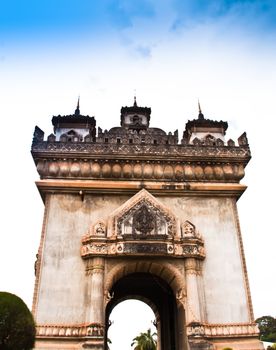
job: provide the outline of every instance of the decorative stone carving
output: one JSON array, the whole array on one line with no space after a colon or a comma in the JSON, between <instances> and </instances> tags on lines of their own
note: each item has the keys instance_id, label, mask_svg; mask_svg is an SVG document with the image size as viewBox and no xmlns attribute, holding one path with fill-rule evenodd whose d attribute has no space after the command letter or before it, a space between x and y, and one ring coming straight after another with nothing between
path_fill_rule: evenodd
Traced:
<instances>
[{"instance_id":1,"label":"decorative stone carving","mask_svg":"<svg viewBox=\"0 0 276 350\"><path fill-rule=\"evenodd\" d=\"M245 131L238 139L238 142L239 146L248 146L248 141L247 136Z\"/></svg>"},{"instance_id":2,"label":"decorative stone carving","mask_svg":"<svg viewBox=\"0 0 276 350\"><path fill-rule=\"evenodd\" d=\"M125 256L137 256L149 254L153 256L171 256L177 258L190 258L205 259L205 253L202 240L198 240L192 244L178 242L172 243L168 242L168 238L164 238L163 240L154 241L156 236L148 242L146 239L133 241L133 238L125 239L121 239L122 241L117 243L113 243L113 239L105 240L105 242L93 241L93 236L89 239L83 240L81 250L81 256L85 259L98 256L118 256L123 254ZM200 273L199 270L186 270L190 273Z\"/></svg>"},{"instance_id":3,"label":"decorative stone carving","mask_svg":"<svg viewBox=\"0 0 276 350\"><path fill-rule=\"evenodd\" d=\"M91 337L102 338L104 334L104 327L102 324L94 323L93 324L83 325L36 325L36 333L37 337L41 338L54 337L58 338L59 337L63 338L66 337L74 337L72 338L79 337L84 337L89 336Z\"/></svg>"},{"instance_id":4,"label":"decorative stone carving","mask_svg":"<svg viewBox=\"0 0 276 350\"><path fill-rule=\"evenodd\" d=\"M119 218L117 222L118 232L119 235L127 235L131 234L137 238L142 237L146 235L167 235L171 224L170 222L159 209L155 207L150 203L144 200L143 200L139 203L138 203L120 218Z\"/></svg>"},{"instance_id":5,"label":"decorative stone carving","mask_svg":"<svg viewBox=\"0 0 276 350\"><path fill-rule=\"evenodd\" d=\"M38 143L43 142L44 136L44 132L37 126L35 126L35 130L34 130L32 146L33 147Z\"/></svg>"},{"instance_id":6,"label":"decorative stone carving","mask_svg":"<svg viewBox=\"0 0 276 350\"><path fill-rule=\"evenodd\" d=\"M175 216L161 203L147 191L143 189L120 207L111 215L111 226L110 230L113 231L113 235L118 236L132 235L135 239L136 238L152 235L156 236L163 235L175 236L177 228Z\"/></svg>"},{"instance_id":7,"label":"decorative stone carving","mask_svg":"<svg viewBox=\"0 0 276 350\"><path fill-rule=\"evenodd\" d=\"M196 232L195 227L191 222L187 221L185 221L182 226L182 234L183 238L197 237L196 236Z\"/></svg>"},{"instance_id":8,"label":"decorative stone carving","mask_svg":"<svg viewBox=\"0 0 276 350\"><path fill-rule=\"evenodd\" d=\"M42 157L37 159L37 170L42 178L57 178L80 179L123 179L127 180L132 179L152 181L165 181L172 180L176 182L181 182L186 181L193 182L197 181L204 182L239 182L244 175L244 164L228 162L224 163L220 162L218 157L218 163L201 161L187 164L184 160L181 162L169 162L165 159L161 162L156 162L153 160L146 164L132 159L131 160L125 159L117 163L105 156L103 160L95 160L87 159L84 161L78 157L73 162L69 159L57 159L53 154L50 158L48 153L47 158ZM205 155L208 157L212 157L212 155ZM227 172L223 171L227 168Z\"/></svg>"},{"instance_id":9,"label":"decorative stone carving","mask_svg":"<svg viewBox=\"0 0 276 350\"><path fill-rule=\"evenodd\" d=\"M257 325L254 323L229 324L206 324L192 323L187 326L187 336L194 336L204 334L205 338L222 338L227 337L230 335L239 335L239 337L254 336L258 336L259 332Z\"/></svg>"},{"instance_id":10,"label":"decorative stone carving","mask_svg":"<svg viewBox=\"0 0 276 350\"><path fill-rule=\"evenodd\" d=\"M230 138L227 142L227 145L231 147L234 147L235 146L235 142L231 139Z\"/></svg>"},{"instance_id":11,"label":"decorative stone carving","mask_svg":"<svg viewBox=\"0 0 276 350\"><path fill-rule=\"evenodd\" d=\"M114 294L114 292L110 293L110 291L106 290L105 293L106 305L112 298L113 300Z\"/></svg>"},{"instance_id":12,"label":"decorative stone carving","mask_svg":"<svg viewBox=\"0 0 276 350\"><path fill-rule=\"evenodd\" d=\"M205 328L202 324L197 322L192 322L194 323L190 323L188 327L187 326L188 330L187 332L189 336L197 337L201 337L205 335Z\"/></svg>"},{"instance_id":13,"label":"decorative stone carving","mask_svg":"<svg viewBox=\"0 0 276 350\"><path fill-rule=\"evenodd\" d=\"M48 142L55 142L56 140L56 136L54 134L50 134L47 139Z\"/></svg>"},{"instance_id":14,"label":"decorative stone carving","mask_svg":"<svg viewBox=\"0 0 276 350\"><path fill-rule=\"evenodd\" d=\"M96 224L92 225L91 225L86 234L86 235L83 236L82 242L90 242L94 236L96 238L105 237L106 233L106 226L104 222L102 221L98 221Z\"/></svg>"},{"instance_id":15,"label":"decorative stone carving","mask_svg":"<svg viewBox=\"0 0 276 350\"><path fill-rule=\"evenodd\" d=\"M185 267L186 275L201 275L202 269L202 267L200 261L197 259L195 259L196 255L192 256L192 252L193 253L195 252L191 249L187 249L185 252L187 257L187 259L185 259ZM204 255L204 252L203 249L201 253Z\"/></svg>"},{"instance_id":16,"label":"decorative stone carving","mask_svg":"<svg viewBox=\"0 0 276 350\"><path fill-rule=\"evenodd\" d=\"M154 225L155 219L154 214L150 211L146 205L143 205L134 213L133 218L133 228L135 231L145 235L151 233L154 228L155 224Z\"/></svg>"},{"instance_id":17,"label":"decorative stone carving","mask_svg":"<svg viewBox=\"0 0 276 350\"><path fill-rule=\"evenodd\" d=\"M98 256L116 256L120 255L131 256L137 256L150 254L156 256L172 256L178 258L191 258L204 259L205 255L203 240L201 239L194 226L191 222L185 221L182 226L182 237L178 231L177 219L168 209L147 191L143 189L127 201L110 215L108 222L108 235L106 235L106 227L104 221L99 221L90 227L87 234L82 238L81 256L85 259Z\"/></svg>"},{"instance_id":18,"label":"decorative stone carving","mask_svg":"<svg viewBox=\"0 0 276 350\"><path fill-rule=\"evenodd\" d=\"M201 255L202 253L201 248L197 245L185 245L187 246L183 246L183 255Z\"/></svg>"},{"instance_id":19,"label":"decorative stone carving","mask_svg":"<svg viewBox=\"0 0 276 350\"><path fill-rule=\"evenodd\" d=\"M178 290L176 294L176 298L178 301L183 303L185 300L186 295L185 294L185 290L184 292L183 288L182 288Z\"/></svg>"},{"instance_id":20,"label":"decorative stone carving","mask_svg":"<svg viewBox=\"0 0 276 350\"><path fill-rule=\"evenodd\" d=\"M97 223L94 227L94 235L99 236L105 236L106 232L106 228L104 222L101 221Z\"/></svg>"}]
</instances>

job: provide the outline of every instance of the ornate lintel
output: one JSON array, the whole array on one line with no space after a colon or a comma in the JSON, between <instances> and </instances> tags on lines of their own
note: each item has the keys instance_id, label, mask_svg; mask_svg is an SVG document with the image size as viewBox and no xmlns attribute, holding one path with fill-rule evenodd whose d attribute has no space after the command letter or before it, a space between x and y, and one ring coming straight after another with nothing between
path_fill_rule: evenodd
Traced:
<instances>
[{"instance_id":1,"label":"ornate lintel","mask_svg":"<svg viewBox=\"0 0 276 350\"><path fill-rule=\"evenodd\" d=\"M165 240L167 239L157 241L151 240L125 240L122 239L118 240L91 241L91 240L82 242L81 252L81 256L85 259L98 256L123 256L121 255L130 256L136 256L148 254L155 256L169 256L177 258L193 258L202 259L206 258L203 243L200 239L189 241L180 240L175 242Z\"/></svg>"}]
</instances>

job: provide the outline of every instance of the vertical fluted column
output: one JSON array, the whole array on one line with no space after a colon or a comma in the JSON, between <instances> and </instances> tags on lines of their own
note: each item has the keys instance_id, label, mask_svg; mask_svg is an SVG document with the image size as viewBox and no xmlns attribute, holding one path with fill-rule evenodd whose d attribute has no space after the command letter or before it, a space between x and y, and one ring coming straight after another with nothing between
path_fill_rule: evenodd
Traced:
<instances>
[{"instance_id":1,"label":"vertical fluted column","mask_svg":"<svg viewBox=\"0 0 276 350\"><path fill-rule=\"evenodd\" d=\"M89 320L90 323L95 323L104 324L104 294L103 290L104 274L104 259L97 257L92 260L90 265L91 285L90 307Z\"/></svg>"},{"instance_id":2,"label":"vertical fluted column","mask_svg":"<svg viewBox=\"0 0 276 350\"><path fill-rule=\"evenodd\" d=\"M185 261L186 280L187 290L187 297L186 316L186 320L187 324L194 322L201 322L200 302L197 277L200 273L199 266L195 258L187 258Z\"/></svg>"}]
</instances>

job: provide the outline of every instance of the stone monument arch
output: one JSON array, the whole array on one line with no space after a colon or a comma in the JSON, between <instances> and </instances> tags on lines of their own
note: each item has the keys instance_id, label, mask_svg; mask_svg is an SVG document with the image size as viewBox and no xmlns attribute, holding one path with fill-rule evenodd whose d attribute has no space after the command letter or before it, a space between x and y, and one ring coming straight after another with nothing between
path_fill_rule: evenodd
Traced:
<instances>
[{"instance_id":1,"label":"stone monument arch","mask_svg":"<svg viewBox=\"0 0 276 350\"><path fill-rule=\"evenodd\" d=\"M246 187L239 182L244 177L244 169L250 159L250 151L245 132L238 140L237 144L232 140L225 141L227 122L205 119L201 111L197 119L189 120L186 124L182 140L178 141L178 131L167 133L159 128L150 127L151 108L139 107L135 98L133 106L121 108L121 125L108 130L96 129L96 118L82 115L78 105L74 114L52 117L54 132L44 140L44 132L36 126L32 146L32 153L40 178L36 183L45 204L45 211L40 244L35 265L36 278L33 302L33 311L37 326L36 349L82 349L105 350L110 313L117 304L129 298L135 298L146 302L155 312L158 337L158 350L221 350L227 346L235 350L258 350L262 349L254 319L236 203Z\"/></svg>"}]
</instances>

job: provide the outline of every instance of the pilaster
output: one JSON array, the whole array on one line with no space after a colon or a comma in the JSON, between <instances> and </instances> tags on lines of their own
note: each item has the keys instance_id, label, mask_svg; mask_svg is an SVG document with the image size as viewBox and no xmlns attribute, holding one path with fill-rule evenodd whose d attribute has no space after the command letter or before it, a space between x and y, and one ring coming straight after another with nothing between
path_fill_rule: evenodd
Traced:
<instances>
[{"instance_id":1,"label":"pilaster","mask_svg":"<svg viewBox=\"0 0 276 350\"><path fill-rule=\"evenodd\" d=\"M195 322L201 322L201 305L199 295L198 284L198 280L197 282L198 277L201 273L199 264L196 258L192 258L185 259L186 282L187 287L186 316L186 323L189 324Z\"/></svg>"}]
</instances>

